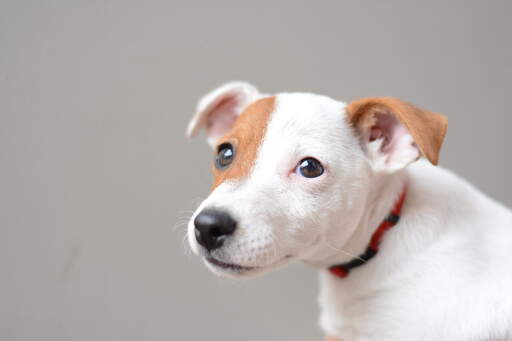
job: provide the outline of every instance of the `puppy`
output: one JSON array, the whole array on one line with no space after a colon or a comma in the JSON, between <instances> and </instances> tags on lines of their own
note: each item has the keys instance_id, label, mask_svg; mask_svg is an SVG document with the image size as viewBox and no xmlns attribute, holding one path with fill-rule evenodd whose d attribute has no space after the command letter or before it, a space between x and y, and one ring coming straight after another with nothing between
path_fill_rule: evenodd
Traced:
<instances>
[{"instance_id":1,"label":"puppy","mask_svg":"<svg viewBox=\"0 0 512 341\"><path fill-rule=\"evenodd\" d=\"M233 278L248 278L282 267L291 262L302 261L318 269L320 280L320 324L327 337L346 341L387 340L512 340L512 212L480 192L461 178L436 166L447 127L447 119L440 115L414 106L396 98L364 98L347 104L323 96L306 93L282 93L270 96L262 94L249 83L235 82L220 87L203 98L188 128L188 136L194 136L201 130L206 131L208 142L215 151L212 191L194 213L188 225L188 238L192 249L215 274Z\"/></svg>"}]
</instances>

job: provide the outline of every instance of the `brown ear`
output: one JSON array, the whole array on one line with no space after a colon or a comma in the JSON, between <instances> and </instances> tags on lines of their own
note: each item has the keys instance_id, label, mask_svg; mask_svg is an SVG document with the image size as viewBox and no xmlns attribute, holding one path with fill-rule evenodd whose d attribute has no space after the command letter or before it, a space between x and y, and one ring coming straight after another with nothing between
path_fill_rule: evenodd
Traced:
<instances>
[{"instance_id":1,"label":"brown ear","mask_svg":"<svg viewBox=\"0 0 512 341\"><path fill-rule=\"evenodd\" d=\"M446 117L442 115L418 108L413 105L399 99L390 97L378 97L361 99L351 102L347 107L347 113L350 123L357 129L364 134L371 135L370 131L377 120L376 115L382 113L391 114L405 127L412 137L419 150L432 164L437 165L439 158L439 154L447 129L448 121Z\"/></svg>"}]
</instances>

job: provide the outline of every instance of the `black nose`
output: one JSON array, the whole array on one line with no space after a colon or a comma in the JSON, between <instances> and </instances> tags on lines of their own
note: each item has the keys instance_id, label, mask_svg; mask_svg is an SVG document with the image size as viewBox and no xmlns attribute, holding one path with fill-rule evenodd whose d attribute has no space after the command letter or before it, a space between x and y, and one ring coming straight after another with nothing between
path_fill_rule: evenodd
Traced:
<instances>
[{"instance_id":1,"label":"black nose","mask_svg":"<svg viewBox=\"0 0 512 341\"><path fill-rule=\"evenodd\" d=\"M194 220L196 241L210 251L211 251L221 246L225 239L235 231L237 223L230 215L225 212L217 210L213 210L204 210L198 214Z\"/></svg>"}]
</instances>

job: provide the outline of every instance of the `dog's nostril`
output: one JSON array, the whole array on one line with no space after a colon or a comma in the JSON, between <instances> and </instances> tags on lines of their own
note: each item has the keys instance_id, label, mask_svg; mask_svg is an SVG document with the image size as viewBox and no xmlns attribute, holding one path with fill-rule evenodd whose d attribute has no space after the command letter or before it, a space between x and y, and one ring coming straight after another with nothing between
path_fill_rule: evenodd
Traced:
<instances>
[{"instance_id":1,"label":"dog's nostril","mask_svg":"<svg viewBox=\"0 0 512 341\"><path fill-rule=\"evenodd\" d=\"M225 235L220 231L221 230L217 228L213 228L211 232L211 234L215 237L221 237L219 236Z\"/></svg>"},{"instance_id":2,"label":"dog's nostril","mask_svg":"<svg viewBox=\"0 0 512 341\"><path fill-rule=\"evenodd\" d=\"M197 240L199 244L203 246L210 251L221 246L225 238L234 233L237 223L228 213L222 211L209 209L210 210L204 210L198 214L194 220L196 241Z\"/></svg>"}]
</instances>

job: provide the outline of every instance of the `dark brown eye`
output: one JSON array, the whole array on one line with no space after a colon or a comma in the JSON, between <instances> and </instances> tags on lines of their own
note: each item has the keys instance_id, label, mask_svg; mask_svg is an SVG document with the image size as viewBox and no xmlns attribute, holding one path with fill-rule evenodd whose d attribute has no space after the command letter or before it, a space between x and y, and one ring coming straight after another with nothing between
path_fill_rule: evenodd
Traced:
<instances>
[{"instance_id":1,"label":"dark brown eye","mask_svg":"<svg viewBox=\"0 0 512 341\"><path fill-rule=\"evenodd\" d=\"M234 149L232 145L228 143L223 143L225 144L221 144L218 148L218 152L215 160L215 164L217 168L222 170L223 169L227 168L232 162L234 158L234 153L235 155Z\"/></svg>"},{"instance_id":2,"label":"dark brown eye","mask_svg":"<svg viewBox=\"0 0 512 341\"><path fill-rule=\"evenodd\" d=\"M317 160L313 158L306 158L302 160L301 160L298 165L296 169L296 172L304 177L309 178L314 178L319 176L323 174L324 173L324 169L321 163Z\"/></svg>"}]
</instances>

